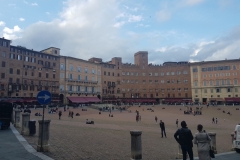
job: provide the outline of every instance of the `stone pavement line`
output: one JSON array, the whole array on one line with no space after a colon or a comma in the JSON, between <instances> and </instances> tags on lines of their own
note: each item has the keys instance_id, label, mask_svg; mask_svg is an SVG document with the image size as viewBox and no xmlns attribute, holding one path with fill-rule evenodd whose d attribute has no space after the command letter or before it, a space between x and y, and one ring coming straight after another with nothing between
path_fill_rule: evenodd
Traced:
<instances>
[{"instance_id":1,"label":"stone pavement line","mask_svg":"<svg viewBox=\"0 0 240 160\"><path fill-rule=\"evenodd\" d=\"M11 123L10 128L16 137L19 141L24 147L28 152L42 159L43 160L55 160L47 156L42 153L38 152L30 145L29 144L23 136L19 134L19 133Z\"/></svg>"}]
</instances>

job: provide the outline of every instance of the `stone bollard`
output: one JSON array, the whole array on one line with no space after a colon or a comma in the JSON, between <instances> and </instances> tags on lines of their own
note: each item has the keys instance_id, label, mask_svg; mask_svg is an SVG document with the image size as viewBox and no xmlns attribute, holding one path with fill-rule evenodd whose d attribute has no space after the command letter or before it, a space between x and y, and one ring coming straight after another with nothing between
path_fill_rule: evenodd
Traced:
<instances>
[{"instance_id":1,"label":"stone bollard","mask_svg":"<svg viewBox=\"0 0 240 160\"><path fill-rule=\"evenodd\" d=\"M234 137L234 133L231 133L231 142L232 146L231 151L235 151L234 144L233 146Z\"/></svg>"},{"instance_id":2,"label":"stone bollard","mask_svg":"<svg viewBox=\"0 0 240 160\"><path fill-rule=\"evenodd\" d=\"M29 128L30 114L28 113L23 113L22 116L22 127L21 134L24 135L29 135Z\"/></svg>"},{"instance_id":3,"label":"stone bollard","mask_svg":"<svg viewBox=\"0 0 240 160\"><path fill-rule=\"evenodd\" d=\"M209 137L210 135L211 140L210 145L211 143L211 147L213 148L215 154L217 154L216 143L216 133L212 132L208 132Z\"/></svg>"},{"instance_id":4,"label":"stone bollard","mask_svg":"<svg viewBox=\"0 0 240 160\"><path fill-rule=\"evenodd\" d=\"M178 144L178 154L176 159L182 159L183 157L181 146L182 145Z\"/></svg>"},{"instance_id":5,"label":"stone bollard","mask_svg":"<svg viewBox=\"0 0 240 160\"><path fill-rule=\"evenodd\" d=\"M49 150L49 148L50 144L48 143L49 137L49 133L50 121L52 120L45 120L44 119L44 123L42 123L43 121L41 120L37 121L39 122L39 129L38 140L37 151L40 152L48 152ZM43 129L43 135L42 132L42 127Z\"/></svg>"},{"instance_id":6,"label":"stone bollard","mask_svg":"<svg viewBox=\"0 0 240 160\"><path fill-rule=\"evenodd\" d=\"M131 137L131 160L142 160L142 150L141 137L142 131L130 131Z\"/></svg>"},{"instance_id":7,"label":"stone bollard","mask_svg":"<svg viewBox=\"0 0 240 160\"><path fill-rule=\"evenodd\" d=\"M20 110L16 109L18 110L15 110L15 121L14 126L18 128L22 127L21 126L20 121Z\"/></svg>"}]
</instances>

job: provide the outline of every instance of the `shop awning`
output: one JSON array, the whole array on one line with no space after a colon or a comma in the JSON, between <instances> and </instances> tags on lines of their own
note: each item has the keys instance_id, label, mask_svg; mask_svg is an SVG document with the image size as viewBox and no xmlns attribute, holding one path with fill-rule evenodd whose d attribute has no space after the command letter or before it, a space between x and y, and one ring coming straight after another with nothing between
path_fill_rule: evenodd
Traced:
<instances>
[{"instance_id":1,"label":"shop awning","mask_svg":"<svg viewBox=\"0 0 240 160\"><path fill-rule=\"evenodd\" d=\"M240 98L225 98L225 101L228 102L240 102Z\"/></svg>"},{"instance_id":2,"label":"shop awning","mask_svg":"<svg viewBox=\"0 0 240 160\"><path fill-rule=\"evenodd\" d=\"M73 103L87 103L90 101L88 101L83 97L66 97Z\"/></svg>"},{"instance_id":3,"label":"shop awning","mask_svg":"<svg viewBox=\"0 0 240 160\"><path fill-rule=\"evenodd\" d=\"M224 99L222 98L209 98L209 101L224 101Z\"/></svg>"},{"instance_id":4,"label":"shop awning","mask_svg":"<svg viewBox=\"0 0 240 160\"><path fill-rule=\"evenodd\" d=\"M101 102L101 100L99 98L95 97L84 97L86 101L87 100L89 102Z\"/></svg>"}]
</instances>

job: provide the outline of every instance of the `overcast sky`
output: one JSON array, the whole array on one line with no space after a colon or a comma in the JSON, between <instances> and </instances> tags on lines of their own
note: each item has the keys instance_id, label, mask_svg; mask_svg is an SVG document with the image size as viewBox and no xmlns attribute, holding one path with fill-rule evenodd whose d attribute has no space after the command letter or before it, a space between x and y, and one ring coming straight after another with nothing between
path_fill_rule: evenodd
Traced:
<instances>
[{"instance_id":1,"label":"overcast sky","mask_svg":"<svg viewBox=\"0 0 240 160\"><path fill-rule=\"evenodd\" d=\"M122 57L124 63L132 63L134 53L141 51L148 51L149 55L149 63L160 64L167 61L200 61L230 59L240 59L240 0L67 0L63 1L57 0L0 0L0 36L8 39L13 40L12 45L19 45L39 51L49 47L56 47L61 49L61 54L87 60L92 57L98 57L103 59L103 61L108 61L113 57Z\"/></svg>"}]
</instances>

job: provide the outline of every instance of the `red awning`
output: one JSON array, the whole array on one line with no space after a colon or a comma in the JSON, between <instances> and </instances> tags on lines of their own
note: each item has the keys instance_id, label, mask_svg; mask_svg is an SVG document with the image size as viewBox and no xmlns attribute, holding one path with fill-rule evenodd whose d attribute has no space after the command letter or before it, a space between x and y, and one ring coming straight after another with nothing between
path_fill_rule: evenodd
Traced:
<instances>
[{"instance_id":1,"label":"red awning","mask_svg":"<svg viewBox=\"0 0 240 160\"><path fill-rule=\"evenodd\" d=\"M73 103L87 103L90 102L86 100L85 97L66 97Z\"/></svg>"},{"instance_id":2,"label":"red awning","mask_svg":"<svg viewBox=\"0 0 240 160\"><path fill-rule=\"evenodd\" d=\"M240 98L225 98L225 101L228 102L240 102Z\"/></svg>"},{"instance_id":3,"label":"red awning","mask_svg":"<svg viewBox=\"0 0 240 160\"><path fill-rule=\"evenodd\" d=\"M99 98L95 97L84 97L86 101L87 100L89 102L101 102L101 100Z\"/></svg>"}]
</instances>

